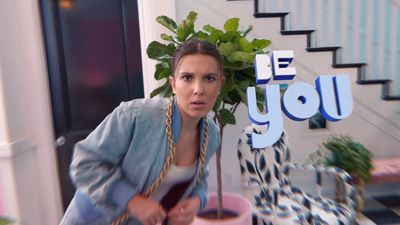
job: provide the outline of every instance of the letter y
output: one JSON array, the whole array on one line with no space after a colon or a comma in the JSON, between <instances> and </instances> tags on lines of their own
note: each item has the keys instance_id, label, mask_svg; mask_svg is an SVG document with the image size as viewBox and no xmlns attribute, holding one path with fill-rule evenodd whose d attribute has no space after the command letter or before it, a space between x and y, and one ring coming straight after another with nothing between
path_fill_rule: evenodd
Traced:
<instances>
[{"instance_id":1,"label":"letter y","mask_svg":"<svg viewBox=\"0 0 400 225\"><path fill-rule=\"evenodd\" d=\"M262 114L258 113L255 87L248 87L247 92L248 114L251 121L258 125L263 125L267 128L265 133L259 134L252 132L252 142L253 148L265 148L275 143L280 137L283 131L283 120L281 110L280 94L279 85L266 85L265 90L266 114Z\"/></svg>"}]
</instances>

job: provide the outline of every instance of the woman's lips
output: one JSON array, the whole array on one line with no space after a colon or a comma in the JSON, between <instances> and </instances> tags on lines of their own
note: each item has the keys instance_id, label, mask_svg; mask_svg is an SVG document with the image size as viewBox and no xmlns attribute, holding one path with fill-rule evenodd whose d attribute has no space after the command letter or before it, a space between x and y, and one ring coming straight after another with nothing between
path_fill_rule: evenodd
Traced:
<instances>
[{"instance_id":1,"label":"woman's lips","mask_svg":"<svg viewBox=\"0 0 400 225\"><path fill-rule=\"evenodd\" d=\"M194 107L196 109L203 109L206 105L207 104L203 101L195 101L191 103L192 107Z\"/></svg>"}]
</instances>

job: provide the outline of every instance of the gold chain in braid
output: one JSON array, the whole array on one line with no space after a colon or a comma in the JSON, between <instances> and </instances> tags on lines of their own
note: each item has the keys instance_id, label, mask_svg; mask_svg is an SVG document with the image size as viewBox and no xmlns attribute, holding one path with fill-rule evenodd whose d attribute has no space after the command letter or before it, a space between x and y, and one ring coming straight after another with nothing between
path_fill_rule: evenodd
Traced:
<instances>
[{"instance_id":1,"label":"gold chain in braid","mask_svg":"<svg viewBox=\"0 0 400 225\"><path fill-rule=\"evenodd\" d=\"M207 117L204 117L204 134L203 138L202 147L199 156L199 166L200 172L198 176L197 177L196 184L198 184L201 180L205 174L205 165L206 155L208 143L208 126Z\"/></svg>"},{"instance_id":2,"label":"gold chain in braid","mask_svg":"<svg viewBox=\"0 0 400 225\"><path fill-rule=\"evenodd\" d=\"M166 128L165 130L167 135L170 152L169 156L165 161L161 172L159 176L145 192L142 196L147 197L158 188L161 182L165 177L168 171L172 164L176 151L173 139L172 132L172 121L173 101L173 97L171 97L168 104L166 116ZM204 135L203 139L202 146L199 156L199 165L198 167L200 170L196 179L196 186L200 182L205 173L205 162L208 143L208 124L206 116L204 118ZM130 218L130 214L128 210L121 215L112 222L112 225L119 225L126 221Z\"/></svg>"}]
</instances>

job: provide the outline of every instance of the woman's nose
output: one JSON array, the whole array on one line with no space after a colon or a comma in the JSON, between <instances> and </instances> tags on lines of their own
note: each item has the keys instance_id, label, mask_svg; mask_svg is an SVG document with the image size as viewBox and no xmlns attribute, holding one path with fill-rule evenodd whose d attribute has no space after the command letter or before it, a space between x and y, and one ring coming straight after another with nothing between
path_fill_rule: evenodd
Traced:
<instances>
[{"instance_id":1,"label":"woman's nose","mask_svg":"<svg viewBox=\"0 0 400 225\"><path fill-rule=\"evenodd\" d=\"M197 95L204 95L204 90L203 85L205 85L200 82L195 82L194 89L194 94Z\"/></svg>"}]
</instances>

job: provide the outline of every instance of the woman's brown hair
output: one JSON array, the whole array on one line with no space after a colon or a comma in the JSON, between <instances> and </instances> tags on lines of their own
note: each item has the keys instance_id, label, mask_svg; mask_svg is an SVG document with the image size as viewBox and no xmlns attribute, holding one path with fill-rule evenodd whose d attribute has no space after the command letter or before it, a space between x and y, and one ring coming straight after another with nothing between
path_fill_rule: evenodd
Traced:
<instances>
[{"instance_id":1,"label":"woman's brown hair","mask_svg":"<svg viewBox=\"0 0 400 225\"><path fill-rule=\"evenodd\" d=\"M198 39L193 38L188 40L179 46L176 51L172 58L172 77L175 73L175 71L178 65L178 64L183 57L187 55L202 54L211 56L215 58L216 60L222 76L224 76L223 69L223 59L218 50L214 45L209 42L200 40Z\"/></svg>"}]
</instances>

